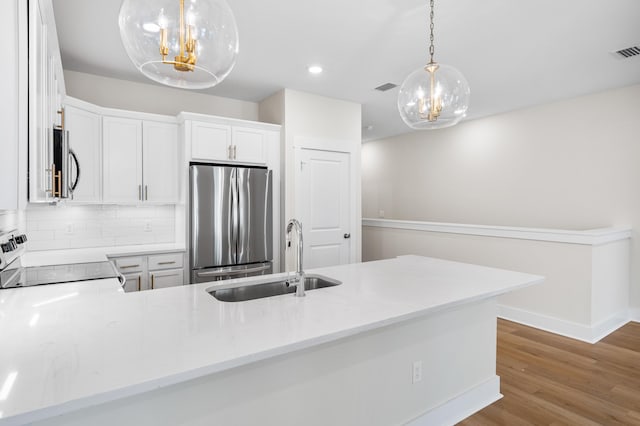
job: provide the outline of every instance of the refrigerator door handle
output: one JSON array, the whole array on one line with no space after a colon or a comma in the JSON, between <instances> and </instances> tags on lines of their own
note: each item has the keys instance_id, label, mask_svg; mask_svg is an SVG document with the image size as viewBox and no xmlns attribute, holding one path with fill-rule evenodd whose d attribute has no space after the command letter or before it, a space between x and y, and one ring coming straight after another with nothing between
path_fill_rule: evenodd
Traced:
<instances>
[{"instance_id":1,"label":"refrigerator door handle","mask_svg":"<svg viewBox=\"0 0 640 426\"><path fill-rule=\"evenodd\" d=\"M271 267L270 263L262 266L252 268L236 270L211 271L207 272L198 272L195 274L199 277L207 277L226 276L244 274L263 271L267 270Z\"/></svg>"},{"instance_id":2,"label":"refrigerator door handle","mask_svg":"<svg viewBox=\"0 0 640 426\"><path fill-rule=\"evenodd\" d=\"M231 228L228 233L230 240L228 245L234 249L234 259L235 263L238 263L239 218L238 193L238 169L234 167L231 171L229 191L230 191L230 197L231 201L230 206L232 219L230 224Z\"/></svg>"}]
</instances>

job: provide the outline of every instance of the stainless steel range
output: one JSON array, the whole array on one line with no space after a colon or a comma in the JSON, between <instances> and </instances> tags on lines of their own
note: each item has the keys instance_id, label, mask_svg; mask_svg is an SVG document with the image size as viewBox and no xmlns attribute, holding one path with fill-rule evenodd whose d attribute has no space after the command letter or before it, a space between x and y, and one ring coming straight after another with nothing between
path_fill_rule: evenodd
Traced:
<instances>
[{"instance_id":1,"label":"stainless steel range","mask_svg":"<svg viewBox=\"0 0 640 426\"><path fill-rule=\"evenodd\" d=\"M24 252L27 239L25 234L18 234L16 230L6 233L0 233L0 290L4 289L42 285L87 281L102 279L117 278L124 287L125 279L117 270L114 264L108 261L31 267L23 266L21 257Z\"/></svg>"}]
</instances>

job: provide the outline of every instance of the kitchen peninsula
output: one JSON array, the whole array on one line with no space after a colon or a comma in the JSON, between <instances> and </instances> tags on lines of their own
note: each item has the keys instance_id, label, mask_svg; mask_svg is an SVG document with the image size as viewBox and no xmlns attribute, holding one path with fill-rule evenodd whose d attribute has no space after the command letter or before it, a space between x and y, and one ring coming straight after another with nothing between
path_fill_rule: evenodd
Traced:
<instances>
[{"instance_id":1,"label":"kitchen peninsula","mask_svg":"<svg viewBox=\"0 0 640 426\"><path fill-rule=\"evenodd\" d=\"M341 281L337 286L309 291L304 299L286 295L233 303L217 301L207 290L263 282L286 274L281 274L123 294L116 279L0 291L0 329L3 342L12 342L0 351L0 381L14 377L0 400L0 426L33 422L38 425L177 424L399 424L418 420L424 424L452 424L499 398L499 378L495 374L496 346L496 296L544 280L539 276L417 256L404 256L393 259L307 271Z\"/></svg>"}]
</instances>

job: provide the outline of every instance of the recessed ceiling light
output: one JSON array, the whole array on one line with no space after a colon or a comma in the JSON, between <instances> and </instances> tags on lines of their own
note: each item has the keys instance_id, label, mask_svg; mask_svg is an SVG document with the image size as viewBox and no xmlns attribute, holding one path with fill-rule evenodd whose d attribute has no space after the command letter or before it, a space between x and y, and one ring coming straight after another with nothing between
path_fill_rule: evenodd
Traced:
<instances>
[{"instance_id":1,"label":"recessed ceiling light","mask_svg":"<svg viewBox=\"0 0 640 426\"><path fill-rule=\"evenodd\" d=\"M311 65L313 66L309 66L308 69L309 73L313 74L317 74L315 75L322 73L323 69L321 66L317 65Z\"/></svg>"}]
</instances>

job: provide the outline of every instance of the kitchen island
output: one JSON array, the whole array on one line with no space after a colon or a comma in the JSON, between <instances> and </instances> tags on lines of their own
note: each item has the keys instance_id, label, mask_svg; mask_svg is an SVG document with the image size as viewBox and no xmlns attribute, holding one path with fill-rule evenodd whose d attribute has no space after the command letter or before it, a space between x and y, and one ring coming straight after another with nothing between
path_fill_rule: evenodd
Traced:
<instances>
[{"instance_id":1,"label":"kitchen island","mask_svg":"<svg viewBox=\"0 0 640 426\"><path fill-rule=\"evenodd\" d=\"M38 425L185 424L368 424L444 424L456 422L499 398L499 378L495 375L496 339L496 296L544 280L539 276L416 256L407 257L307 271L343 282L338 286L309 291L304 299L286 295L235 303L218 301L206 290L261 282L286 275L282 274L124 294L115 280L109 280L0 291L0 425L33 422Z\"/></svg>"}]
</instances>

